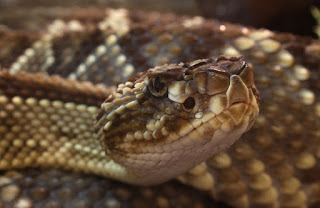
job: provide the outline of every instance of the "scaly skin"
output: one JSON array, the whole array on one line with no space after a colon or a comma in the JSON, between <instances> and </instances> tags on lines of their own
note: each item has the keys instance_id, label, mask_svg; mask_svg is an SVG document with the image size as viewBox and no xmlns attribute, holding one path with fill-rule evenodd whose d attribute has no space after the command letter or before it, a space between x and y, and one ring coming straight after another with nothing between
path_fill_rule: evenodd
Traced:
<instances>
[{"instance_id":1,"label":"scaly skin","mask_svg":"<svg viewBox=\"0 0 320 208\"><path fill-rule=\"evenodd\" d=\"M16 78L25 77L18 73L20 70L31 72L41 71L50 74L56 74L73 79L84 80L111 85L125 80L133 74L155 65L213 57L222 54L236 56L242 54L249 66L254 68L256 84L261 96L260 114L252 129L247 133L226 152L219 153L182 175L178 179L197 188L210 191L213 196L230 204L235 207L303 207L319 205L320 191L320 167L319 163L320 153L320 104L319 95L320 87L317 81L319 77L319 65L320 43L315 40L297 37L287 34L277 34L267 30L258 30L237 25L225 24L199 18L178 17L167 15L160 17L155 14L132 13L121 10L115 11L109 10L106 19L97 27L91 23L72 22L67 26L60 22L53 24L49 34L45 35L21 56L8 53L22 48L18 45L11 46L4 41L0 60L6 60L6 53L17 58L16 62L4 62L3 66L9 68ZM58 167L68 162L69 166L63 168L85 171L94 165L101 168L94 173L104 175L103 163L92 164L86 161L113 161L104 154L97 154L102 151L97 139L89 143L85 140L79 144L67 134L76 134L89 135L86 121L96 113L97 108L80 105L81 101L73 101L65 104L61 101L52 101L58 96L44 93L38 92L40 98L49 97L41 102L31 98L25 101L16 97L9 99L2 98L1 102L3 106L1 116L6 117L9 113L11 117L1 124L1 131L5 135L2 144L2 153L7 152L0 164L2 169L31 166L37 157L37 163ZM60 157L74 147L74 151L84 152L88 160ZM48 153L39 158L30 149L45 137L39 144L48 149ZM61 129L58 140L52 140L57 136L49 134L47 128L41 128L45 123L49 126L48 116L57 122L58 127L53 125L49 131L56 132ZM117 178L125 171L116 165L116 169L107 176ZM14 92L6 91L4 98L16 93L28 94L28 90ZM38 129L38 133L25 131L32 126ZM55 145L67 144L57 152ZM21 151L13 158L20 147L26 147L26 151ZM15 137L16 132L22 132L21 140ZM14 119L22 122L24 126L15 125ZM65 108L72 110L72 114L66 113ZM11 37L9 31L3 37ZM35 119L36 115L31 112L37 112L39 118ZM109 130L106 122L105 131ZM56 82L68 83L67 81Z\"/></svg>"},{"instance_id":2,"label":"scaly skin","mask_svg":"<svg viewBox=\"0 0 320 208\"><path fill-rule=\"evenodd\" d=\"M216 60L204 60L193 62L189 64L167 65L149 70L144 74L118 86L117 91L111 94L104 86L67 80L57 76L48 76L41 74L30 74L21 72L11 75L6 71L0 72L2 91L1 102L3 113L2 137L4 142L0 163L2 169L8 169L30 167L66 167L70 169L77 169L134 184L147 185L158 184L180 175L214 154L227 148L246 131L251 128L258 112L257 99L258 93L254 86L252 70L245 62L237 58L220 57ZM26 135L26 130L32 134ZM101 104L101 111L97 112ZM9 110L13 105L15 109ZM14 134L13 139L10 131ZM33 121L29 122L31 116ZM95 123L95 114L97 118Z\"/></svg>"}]
</instances>

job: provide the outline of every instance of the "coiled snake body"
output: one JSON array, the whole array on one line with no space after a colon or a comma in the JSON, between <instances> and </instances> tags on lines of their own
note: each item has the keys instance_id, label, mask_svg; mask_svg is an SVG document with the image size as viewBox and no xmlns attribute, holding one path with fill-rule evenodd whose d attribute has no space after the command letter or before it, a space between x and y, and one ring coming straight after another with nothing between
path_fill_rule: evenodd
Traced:
<instances>
[{"instance_id":1,"label":"coiled snake body","mask_svg":"<svg viewBox=\"0 0 320 208\"><path fill-rule=\"evenodd\" d=\"M318 41L286 34L279 34L263 29L258 30L237 25L225 24L200 18L180 17L169 15L148 14L123 10L107 10L106 18L100 21L56 21L49 26L46 33L38 36L5 30L1 35L0 59L3 69L0 73L0 170L10 170L30 167L57 168L90 173L134 184L147 185L158 184L175 177L182 182L207 191L216 198L224 201L235 207L305 207L319 204L320 192L320 128L319 72L320 46ZM12 202L15 198L2 194L2 202ZM117 88L105 86L121 83ZM8 176L3 176L2 180L9 181ZM260 116L258 108L260 101Z\"/></svg>"}]
</instances>

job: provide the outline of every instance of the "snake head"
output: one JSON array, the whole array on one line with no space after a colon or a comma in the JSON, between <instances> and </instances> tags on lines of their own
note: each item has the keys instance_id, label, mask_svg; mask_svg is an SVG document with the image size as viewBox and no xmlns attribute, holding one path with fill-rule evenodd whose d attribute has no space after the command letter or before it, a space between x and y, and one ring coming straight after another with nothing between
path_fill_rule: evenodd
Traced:
<instances>
[{"instance_id":1,"label":"snake head","mask_svg":"<svg viewBox=\"0 0 320 208\"><path fill-rule=\"evenodd\" d=\"M210 157L214 154L227 148L252 126L259 111L259 94L254 84L253 72L251 67L240 57L234 57L220 56L219 58L198 60L187 64L166 65L153 68L132 78L128 82L119 85L117 91L109 96L103 104L97 118L96 129L102 144L110 157L118 163L122 164L128 171L132 171L142 179L136 183L145 184L153 184L163 182L184 172Z\"/></svg>"}]
</instances>

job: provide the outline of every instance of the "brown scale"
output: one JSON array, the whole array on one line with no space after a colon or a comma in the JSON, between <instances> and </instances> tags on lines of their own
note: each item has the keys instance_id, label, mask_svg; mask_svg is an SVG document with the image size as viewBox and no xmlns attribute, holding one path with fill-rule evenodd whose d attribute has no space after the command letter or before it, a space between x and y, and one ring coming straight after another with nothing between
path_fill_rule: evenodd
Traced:
<instances>
[{"instance_id":1,"label":"brown scale","mask_svg":"<svg viewBox=\"0 0 320 208\"><path fill-rule=\"evenodd\" d=\"M210 197L206 196L191 188L177 183L168 183L155 187L143 187L131 186L99 177L82 174L72 173L67 171L53 170L28 169L23 171L17 172L13 171L9 172L4 172L0 178L1 182L0 189L0 205L3 207L40 207L49 208L76 207L80 208L99 207L111 208L122 207L126 208L133 207L152 207L165 208L176 207L180 208L189 207L205 208L219 206Z\"/></svg>"},{"instance_id":2,"label":"brown scale","mask_svg":"<svg viewBox=\"0 0 320 208\"><path fill-rule=\"evenodd\" d=\"M90 105L99 106L103 101L111 92L112 89L108 89L103 86L95 86L88 82L86 85L81 84L77 81L70 81L65 79L58 76L53 76L50 78L43 74L29 74L25 72L20 72L15 75L10 75L8 71L2 70L4 71L0 71L0 85L2 89L0 92L7 95L11 98L15 96L21 96L26 98L30 97L34 97L40 99L45 98L53 101L56 100L61 100L65 102L86 103Z\"/></svg>"},{"instance_id":3,"label":"brown scale","mask_svg":"<svg viewBox=\"0 0 320 208\"><path fill-rule=\"evenodd\" d=\"M154 65L159 65L167 63L177 63L180 61L190 61L195 59L217 55L218 54L210 54L211 49L199 40L198 35L199 30L197 29L192 33L188 33L185 35L180 35L185 29L181 31L173 26L170 25L162 27L158 26L151 26L151 28L142 27L139 25L133 25L131 32L122 38L119 41L128 57L129 62L133 63L136 68L137 72ZM206 36L209 42L216 42L215 47L220 47L224 44L222 38L218 36L212 38L210 32ZM147 36L147 39L144 38L142 44L139 40L140 36L144 37ZM138 52L144 54L145 58L140 56ZM134 46L139 43L139 47ZM168 54L164 57L162 55L164 54ZM140 48L139 52L136 48ZM171 53L166 53L168 51ZM156 57L161 57L160 59ZM151 31L151 34L148 32Z\"/></svg>"},{"instance_id":4,"label":"brown scale","mask_svg":"<svg viewBox=\"0 0 320 208\"><path fill-rule=\"evenodd\" d=\"M28 32L20 31L13 31L7 30L9 31L0 31L0 69L10 67L11 63L12 63L16 60L18 56L22 54L24 50L30 47L32 43L33 42L38 39L39 39L40 35L38 34L32 34Z\"/></svg>"},{"instance_id":5,"label":"brown scale","mask_svg":"<svg viewBox=\"0 0 320 208\"><path fill-rule=\"evenodd\" d=\"M97 28L93 28L85 33L75 32L69 32L65 34L60 38L56 38L53 42L52 48L54 52L55 61L53 65L48 69L48 74L58 74L63 77L66 77L78 67L80 63L82 63L89 54L93 52L96 47L104 41L104 36L101 30L98 30Z\"/></svg>"}]
</instances>

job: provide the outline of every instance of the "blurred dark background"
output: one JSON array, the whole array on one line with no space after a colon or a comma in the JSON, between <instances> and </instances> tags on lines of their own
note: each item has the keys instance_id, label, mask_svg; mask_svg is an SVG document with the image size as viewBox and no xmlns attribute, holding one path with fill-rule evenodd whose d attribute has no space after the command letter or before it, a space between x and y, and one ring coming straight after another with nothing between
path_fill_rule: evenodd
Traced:
<instances>
[{"instance_id":1,"label":"blurred dark background","mask_svg":"<svg viewBox=\"0 0 320 208\"><path fill-rule=\"evenodd\" d=\"M172 12L177 14L192 15L199 15L210 18L214 18L226 21L259 27L264 27L273 30L311 36L316 37L313 31L316 23L310 12L311 5L320 8L320 0L57 0L53 1L49 0L0 0L0 24L16 28L33 30L43 26L58 15L67 15L73 12L75 7L84 8L99 8L112 7L116 8L123 7L133 9L152 11L156 10L162 12Z\"/></svg>"}]
</instances>

